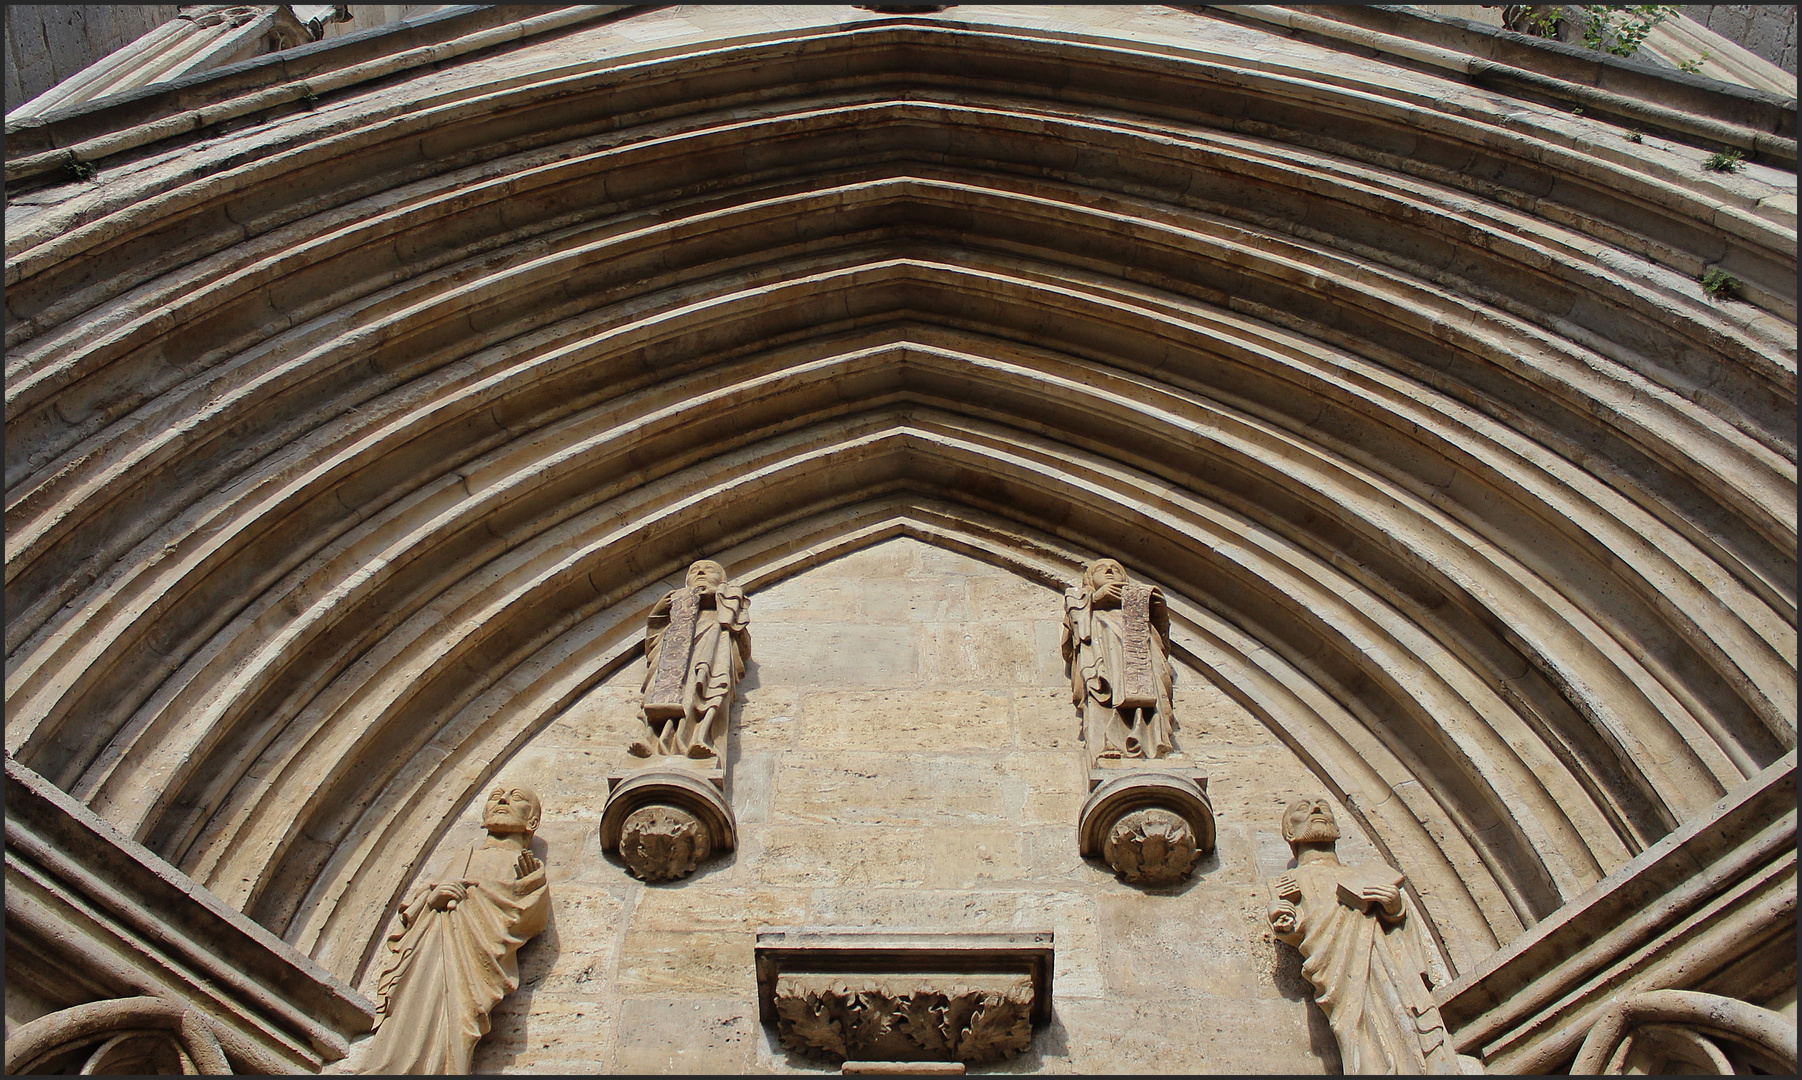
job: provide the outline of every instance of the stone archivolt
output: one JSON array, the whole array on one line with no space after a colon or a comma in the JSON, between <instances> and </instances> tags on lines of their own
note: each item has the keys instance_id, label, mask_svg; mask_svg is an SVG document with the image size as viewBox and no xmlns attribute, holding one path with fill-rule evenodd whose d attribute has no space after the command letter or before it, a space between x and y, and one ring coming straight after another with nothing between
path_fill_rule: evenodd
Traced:
<instances>
[{"instance_id":1,"label":"stone archivolt","mask_svg":"<svg viewBox=\"0 0 1802 1080\"><path fill-rule=\"evenodd\" d=\"M1640 1075L1683 1072L1719 1075L1746 1074L1755 1070L1770 1075L1795 1074L1797 1067L1796 1026L1792 1017L1722 995L1664 989L1618 998L1601 1013L1585 1038L1570 1072L1574 1075Z\"/></svg>"},{"instance_id":2,"label":"stone archivolt","mask_svg":"<svg viewBox=\"0 0 1802 1080\"><path fill-rule=\"evenodd\" d=\"M241 128L121 135L107 182L8 207L7 744L13 755L326 968L354 977L406 884L393 876L480 790L492 763L630 658L662 580L704 553L723 553L748 591L897 532L976 551L1049 584L1128 533L1168 597L1173 646L1296 749L1408 874L1448 959L1466 969L1552 914L1795 745L1794 219L1776 182L1703 173L1699 149L1631 144L1606 125L1451 79L1348 56L1318 75L1305 46L1178 11L1196 32L1135 42L1129 17L1072 34L945 11L930 25L789 7L749 37L706 7L631 16L673 31L653 47L595 24L502 51L454 47L386 82L334 82L320 108ZM1714 302L1693 279L1718 265L1744 280L1740 302ZM1763 132L1763 160L1793 168L1793 142Z\"/></svg>"},{"instance_id":3,"label":"stone archivolt","mask_svg":"<svg viewBox=\"0 0 1802 1080\"><path fill-rule=\"evenodd\" d=\"M88 1003L40 1017L9 1033L6 1042L6 1070L9 1075L73 1071L97 1075L138 1074L172 1075L228 1074L233 1071L214 1032L197 1012L161 998L142 996Z\"/></svg>"}]
</instances>

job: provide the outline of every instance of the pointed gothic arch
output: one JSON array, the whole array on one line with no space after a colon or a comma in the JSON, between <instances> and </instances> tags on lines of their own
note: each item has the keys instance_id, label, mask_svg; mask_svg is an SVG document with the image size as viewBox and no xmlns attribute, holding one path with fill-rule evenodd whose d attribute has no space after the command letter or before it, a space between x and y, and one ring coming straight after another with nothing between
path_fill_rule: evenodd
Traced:
<instances>
[{"instance_id":1,"label":"pointed gothic arch","mask_svg":"<svg viewBox=\"0 0 1802 1080\"><path fill-rule=\"evenodd\" d=\"M427 844L507 753L630 656L650 600L692 558L725 553L753 587L881 537L904 534L967 551L1048 584L1104 552L1169 592L1180 650L1290 745L1411 874L1456 966L1480 961L1795 747L1794 231L1729 184L1577 135L1547 109L1514 112L1449 81L1444 102L1416 101L1356 64L1324 74L1198 48L901 19L675 44L622 62L543 50L504 76L477 63L326 98L315 114L188 149L191 168L154 168L61 207L8 238L8 751L329 969L354 977L403 883L384 872ZM1706 265L1740 275L1746 303L1714 304L1692 279Z\"/></svg>"}]
</instances>

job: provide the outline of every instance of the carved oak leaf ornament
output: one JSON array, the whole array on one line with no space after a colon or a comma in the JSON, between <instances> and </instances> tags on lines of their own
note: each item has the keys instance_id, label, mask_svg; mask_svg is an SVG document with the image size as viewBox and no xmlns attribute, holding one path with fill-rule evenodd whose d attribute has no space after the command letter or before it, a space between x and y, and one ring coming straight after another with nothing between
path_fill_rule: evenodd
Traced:
<instances>
[{"instance_id":1,"label":"carved oak leaf ornament","mask_svg":"<svg viewBox=\"0 0 1802 1080\"><path fill-rule=\"evenodd\" d=\"M934 1054L951 1051L953 1045L949 1042L946 1014L946 999L942 994L908 996L898 1003L897 1016L898 1025L903 1034L923 1050Z\"/></svg>"},{"instance_id":2,"label":"carved oak leaf ornament","mask_svg":"<svg viewBox=\"0 0 1802 1080\"><path fill-rule=\"evenodd\" d=\"M888 995L869 991L853 992L847 989L843 991L849 1025L847 1043L852 1046L866 1046L874 1043L890 1033L896 1010L896 1001Z\"/></svg>"},{"instance_id":3,"label":"carved oak leaf ornament","mask_svg":"<svg viewBox=\"0 0 1802 1080\"><path fill-rule=\"evenodd\" d=\"M995 975L985 986L980 982L939 982L932 975L849 981L806 974L778 976L772 1000L782 1044L804 1055L859 1060L959 1060L984 1063L1019 1054L1028 1047L1032 1036L1031 1009L1035 992L1030 974Z\"/></svg>"},{"instance_id":4,"label":"carved oak leaf ornament","mask_svg":"<svg viewBox=\"0 0 1802 1080\"><path fill-rule=\"evenodd\" d=\"M849 1056L841 1022L832 1015L833 1010L819 994L809 994L803 997L779 998L775 1003L778 1015L788 1023L780 1025L783 1045L805 1056L827 1054L843 1057Z\"/></svg>"},{"instance_id":5,"label":"carved oak leaf ornament","mask_svg":"<svg viewBox=\"0 0 1802 1080\"><path fill-rule=\"evenodd\" d=\"M995 993L982 993L971 1014L966 1028L957 1042L956 1052L959 1059L973 1063L994 1061L1019 1053L1031 1039L1031 1017L1020 1003Z\"/></svg>"}]
</instances>

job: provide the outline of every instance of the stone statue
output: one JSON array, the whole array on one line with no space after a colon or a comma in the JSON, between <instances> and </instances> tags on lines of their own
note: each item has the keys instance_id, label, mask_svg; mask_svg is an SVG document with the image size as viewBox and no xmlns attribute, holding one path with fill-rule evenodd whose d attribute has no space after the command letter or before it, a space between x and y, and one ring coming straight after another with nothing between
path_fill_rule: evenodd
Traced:
<instances>
[{"instance_id":1,"label":"stone statue","mask_svg":"<svg viewBox=\"0 0 1802 1080\"><path fill-rule=\"evenodd\" d=\"M629 746L629 752L637 757L671 756L716 760L729 718L734 689L750 654L748 600L739 587L727 582L724 567L712 560L698 560L689 567L685 586L664 596L653 608L647 620L646 649L647 661L642 712L645 732Z\"/></svg>"},{"instance_id":2,"label":"stone statue","mask_svg":"<svg viewBox=\"0 0 1802 1080\"><path fill-rule=\"evenodd\" d=\"M1304 958L1302 972L1316 989L1316 999L1337 1038L1345 1073L1457 1074L1474 1070L1455 1053L1432 995L1428 962L1429 949L1402 893L1405 876L1385 866L1345 866L1338 861L1334 848L1340 834L1330 807L1324 799L1292 802L1283 816L1283 834L1295 854L1297 866L1274 880L1268 916L1276 939L1298 947Z\"/></svg>"},{"instance_id":3,"label":"stone statue","mask_svg":"<svg viewBox=\"0 0 1802 1080\"><path fill-rule=\"evenodd\" d=\"M1087 566L1081 586L1066 591L1062 653L1070 673L1074 703L1082 711L1083 737L1091 760L1131 758L1152 759L1168 756L1173 749L1172 668L1169 658L1169 621L1165 598L1158 588L1130 582L1122 565L1114 559L1100 559Z\"/></svg>"},{"instance_id":4,"label":"stone statue","mask_svg":"<svg viewBox=\"0 0 1802 1080\"><path fill-rule=\"evenodd\" d=\"M489 1012L519 984L516 951L548 925L549 901L545 869L529 848L542 811L536 793L522 784L497 785L486 802L483 824L490 836L464 854L451 859L435 879L415 888L400 911L401 928L389 937L390 959L377 983L376 1033L362 1049L357 1070L362 1073L468 1074L475 1044L490 1029Z\"/></svg>"}]
</instances>

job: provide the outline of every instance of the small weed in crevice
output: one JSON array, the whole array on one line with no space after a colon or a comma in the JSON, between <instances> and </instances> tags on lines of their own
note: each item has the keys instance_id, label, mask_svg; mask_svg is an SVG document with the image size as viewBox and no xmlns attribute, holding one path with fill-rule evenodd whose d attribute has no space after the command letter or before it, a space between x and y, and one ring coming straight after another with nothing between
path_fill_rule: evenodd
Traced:
<instances>
[{"instance_id":1,"label":"small weed in crevice","mask_svg":"<svg viewBox=\"0 0 1802 1080\"><path fill-rule=\"evenodd\" d=\"M1632 130L1625 137L1627 141L1638 144L1644 142L1643 133L1637 130Z\"/></svg>"},{"instance_id":2,"label":"small weed in crevice","mask_svg":"<svg viewBox=\"0 0 1802 1080\"><path fill-rule=\"evenodd\" d=\"M1710 171L1729 173L1738 172L1742 167L1743 154L1740 150L1731 148L1714 153L1703 164L1703 168Z\"/></svg>"},{"instance_id":3,"label":"small weed in crevice","mask_svg":"<svg viewBox=\"0 0 1802 1080\"><path fill-rule=\"evenodd\" d=\"M96 167L89 162L72 159L64 163L63 167L66 174L75 180L82 181L92 180L96 174Z\"/></svg>"},{"instance_id":4,"label":"small weed in crevice","mask_svg":"<svg viewBox=\"0 0 1802 1080\"><path fill-rule=\"evenodd\" d=\"M1668 19L1681 16L1681 5L1581 5L1585 17L1584 46L1592 50L1603 51L1621 57L1631 57L1636 53L1655 28Z\"/></svg>"},{"instance_id":5,"label":"small weed in crevice","mask_svg":"<svg viewBox=\"0 0 1802 1080\"><path fill-rule=\"evenodd\" d=\"M319 100L318 96L308 88L304 90L299 100L306 108L311 109L316 105Z\"/></svg>"},{"instance_id":6,"label":"small weed in crevice","mask_svg":"<svg viewBox=\"0 0 1802 1080\"><path fill-rule=\"evenodd\" d=\"M1585 115L1585 109L1581 106L1575 106L1570 109L1570 115L1580 117Z\"/></svg>"},{"instance_id":7,"label":"small weed in crevice","mask_svg":"<svg viewBox=\"0 0 1802 1080\"><path fill-rule=\"evenodd\" d=\"M1735 299L1742 284L1739 280L1718 267L1707 270L1698 278L1703 289L1712 299L1727 300Z\"/></svg>"}]
</instances>

